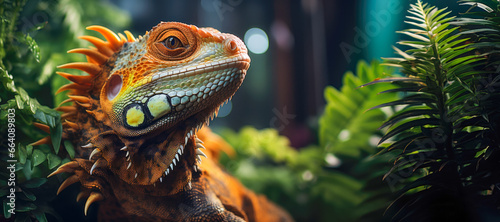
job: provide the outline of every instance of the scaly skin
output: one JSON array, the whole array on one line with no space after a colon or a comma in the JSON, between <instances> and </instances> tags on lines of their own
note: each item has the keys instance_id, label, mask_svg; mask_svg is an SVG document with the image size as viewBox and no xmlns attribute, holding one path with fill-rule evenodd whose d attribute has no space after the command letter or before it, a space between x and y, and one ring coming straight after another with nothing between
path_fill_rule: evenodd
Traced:
<instances>
[{"instance_id":1,"label":"scaly skin","mask_svg":"<svg viewBox=\"0 0 500 222\"><path fill-rule=\"evenodd\" d=\"M64 102L73 102L72 106L62 106L56 109L64 112L63 139L71 141L76 148L77 153L74 160L61 166L49 176L65 172L71 174L60 186L58 193L71 184L79 182L83 186L77 200L86 198L85 213L93 202L101 201L98 218L102 221L120 220L125 221L291 221L290 216L280 208L271 203L264 197L256 195L222 170L217 163L218 151L230 149L227 144L204 126L217 112L222 103L229 100L242 83L250 62L245 45L241 40L230 34L225 34L211 28L201 28L176 22L162 23L136 40L129 32L117 35L102 26L92 26L87 29L100 32L107 41L88 36L80 37L91 42L96 48L71 50L70 53L81 53L87 56L88 63L71 63L58 67L78 69L88 72L89 76L79 76L58 72L62 76L74 82L62 87L59 91L69 90L70 99ZM37 145L48 142L51 138L45 138L33 144ZM47 126L35 124L46 131ZM208 148L207 155L200 150ZM207 158L202 163L200 156Z\"/></svg>"}]
</instances>

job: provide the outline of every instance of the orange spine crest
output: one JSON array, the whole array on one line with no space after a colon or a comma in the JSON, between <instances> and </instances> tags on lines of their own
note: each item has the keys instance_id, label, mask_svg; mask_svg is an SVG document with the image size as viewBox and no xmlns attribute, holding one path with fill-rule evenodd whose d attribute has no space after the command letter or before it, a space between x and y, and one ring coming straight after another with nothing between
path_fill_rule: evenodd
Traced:
<instances>
[{"instance_id":1,"label":"orange spine crest","mask_svg":"<svg viewBox=\"0 0 500 222\"><path fill-rule=\"evenodd\" d=\"M101 69L98 65L86 62L76 62L72 63L69 63L58 66L57 68L74 69L82 70L82 71L86 72L91 75L97 75L101 70Z\"/></svg>"},{"instance_id":2,"label":"orange spine crest","mask_svg":"<svg viewBox=\"0 0 500 222\"><path fill-rule=\"evenodd\" d=\"M124 42L113 32L107 28L106 28L102 26L98 26L94 25L95 26L90 26L86 28L89 30L91 30L99 32L110 44L112 48L113 48L115 52L119 50L123 44Z\"/></svg>"},{"instance_id":3,"label":"orange spine crest","mask_svg":"<svg viewBox=\"0 0 500 222\"><path fill-rule=\"evenodd\" d=\"M78 53L83 54L87 56L98 63L100 65L104 64L109 58L109 57L105 55L94 49L90 49L78 48L77 49L69 50L68 53Z\"/></svg>"}]
</instances>

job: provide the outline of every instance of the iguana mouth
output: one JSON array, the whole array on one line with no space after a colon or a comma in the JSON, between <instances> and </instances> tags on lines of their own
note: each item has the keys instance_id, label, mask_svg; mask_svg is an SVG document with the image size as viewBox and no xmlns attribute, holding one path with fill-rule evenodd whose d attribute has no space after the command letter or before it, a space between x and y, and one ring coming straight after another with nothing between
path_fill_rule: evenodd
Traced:
<instances>
[{"instance_id":1,"label":"iguana mouth","mask_svg":"<svg viewBox=\"0 0 500 222\"><path fill-rule=\"evenodd\" d=\"M168 128L175 127L176 124L186 118L186 113L192 114L200 111L205 106L209 106L221 102L213 98L218 92L225 89L231 97L243 80L249 65L249 56L239 56L232 59L225 60L220 63L212 63L200 66L190 69L167 71L154 75L145 83L141 83L136 86L137 90L150 91L145 95L141 95L131 100L130 104L126 105L123 112L122 122L129 123L127 128L134 129L134 136L139 136L145 133L148 133L150 128ZM141 121L139 124L132 126L129 121L129 113L136 110L141 114ZM182 80L186 86L175 86L177 80ZM224 95L217 98L225 98L229 95ZM204 75L197 75L202 72Z\"/></svg>"}]
</instances>

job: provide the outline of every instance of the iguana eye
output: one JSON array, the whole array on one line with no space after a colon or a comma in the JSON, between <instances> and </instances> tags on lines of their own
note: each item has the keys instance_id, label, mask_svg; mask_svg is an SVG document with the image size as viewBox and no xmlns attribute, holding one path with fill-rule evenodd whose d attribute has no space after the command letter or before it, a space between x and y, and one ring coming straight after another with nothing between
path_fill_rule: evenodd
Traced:
<instances>
[{"instance_id":1,"label":"iguana eye","mask_svg":"<svg viewBox=\"0 0 500 222\"><path fill-rule=\"evenodd\" d=\"M148 51L154 56L162 60L169 61L181 60L187 58L193 54L196 50L198 46L197 37L193 33L191 29L187 27L173 27L169 24L162 24L154 29L150 34L151 35L148 41L149 47Z\"/></svg>"},{"instance_id":2,"label":"iguana eye","mask_svg":"<svg viewBox=\"0 0 500 222\"><path fill-rule=\"evenodd\" d=\"M184 47L183 43L176 37L174 36L169 36L162 42L165 46L167 49L171 49L172 50L177 48Z\"/></svg>"}]
</instances>

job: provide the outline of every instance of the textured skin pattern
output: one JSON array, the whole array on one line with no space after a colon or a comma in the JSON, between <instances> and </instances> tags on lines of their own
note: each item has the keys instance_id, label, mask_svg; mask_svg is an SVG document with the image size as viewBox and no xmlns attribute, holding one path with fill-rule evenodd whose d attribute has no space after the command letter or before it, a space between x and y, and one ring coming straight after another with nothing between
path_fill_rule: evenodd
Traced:
<instances>
[{"instance_id":1,"label":"textured skin pattern","mask_svg":"<svg viewBox=\"0 0 500 222\"><path fill-rule=\"evenodd\" d=\"M107 41L89 36L80 37L94 44L95 48L70 50L69 53L81 53L87 56L88 63L69 63L58 67L83 70L90 75L81 76L58 72L62 76L74 82L62 87L59 91L69 91L70 98L62 104L73 102L73 105L58 107L64 121L63 139L72 142L77 152L74 160L61 166L48 177L61 173L69 173L69 177L61 184L58 193L73 183L81 183L81 192L76 199L86 199L85 214L93 202L101 201L98 218L104 221L293 221L288 214L262 196L257 195L247 189L238 181L223 171L218 164L218 156L221 151L231 154L232 150L224 141L205 127L223 102L229 100L242 83L250 62L245 45L235 36L223 33L211 28L200 28L180 23L161 23L143 36L136 39L128 32L117 35L104 27L92 26L88 28L102 34ZM44 138L33 145L48 143L51 138ZM36 124L39 128L47 130L47 126Z\"/></svg>"}]
</instances>

